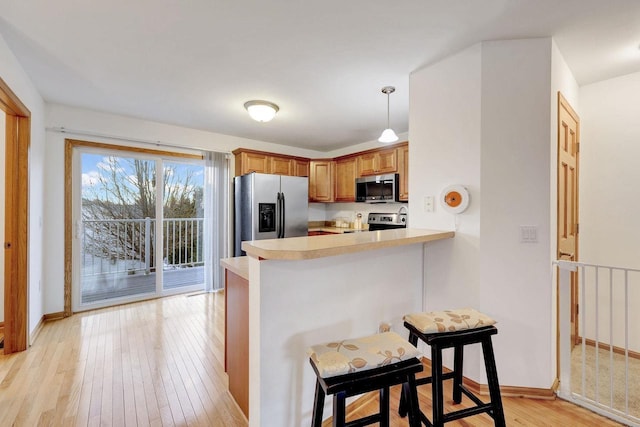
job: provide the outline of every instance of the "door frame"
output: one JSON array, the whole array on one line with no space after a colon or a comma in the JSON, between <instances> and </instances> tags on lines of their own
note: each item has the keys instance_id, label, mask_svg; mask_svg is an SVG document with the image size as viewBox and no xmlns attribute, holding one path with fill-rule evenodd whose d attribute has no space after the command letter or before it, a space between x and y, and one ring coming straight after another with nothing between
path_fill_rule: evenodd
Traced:
<instances>
[{"instance_id":1,"label":"door frame","mask_svg":"<svg viewBox=\"0 0 640 427\"><path fill-rule=\"evenodd\" d=\"M31 113L5 82L0 77L0 108L6 115L5 144L5 237L3 242L5 259L4 286L4 353L8 354L26 350L28 343L28 264L29 175L30 123Z\"/></svg>"},{"instance_id":2,"label":"door frame","mask_svg":"<svg viewBox=\"0 0 640 427\"><path fill-rule=\"evenodd\" d=\"M578 115L564 96L558 90L557 103L557 152L556 171L557 201L556 222L559 223L560 205L560 200L559 189L561 166L560 159L562 122L561 121L561 112L563 110L575 120L576 124L576 183L574 201L576 230L575 231L575 248L572 261L578 262L579 234L579 186L580 152L580 119ZM579 339L578 294L578 272L571 272L571 309L570 318L572 322L571 335L572 344L578 343ZM559 305L560 277L557 273L556 312L557 325L556 348L557 378L560 376L560 354L559 350L560 346L559 319L561 307ZM556 259L560 259L561 255L559 245L559 231L557 227L556 232Z\"/></svg>"},{"instance_id":3,"label":"door frame","mask_svg":"<svg viewBox=\"0 0 640 427\"><path fill-rule=\"evenodd\" d=\"M121 151L125 153L141 154L145 155L168 158L196 159L201 160L204 158L202 154L192 154L155 149L151 149L107 143L72 139L65 139L65 187L64 194L65 202L64 228L65 232L64 257L64 306L63 317L70 317L73 313L73 307L72 303L73 293L73 224L74 220L73 209L73 194L74 178L73 169L74 165L73 157L75 148L83 148L99 149L111 151Z\"/></svg>"}]
</instances>

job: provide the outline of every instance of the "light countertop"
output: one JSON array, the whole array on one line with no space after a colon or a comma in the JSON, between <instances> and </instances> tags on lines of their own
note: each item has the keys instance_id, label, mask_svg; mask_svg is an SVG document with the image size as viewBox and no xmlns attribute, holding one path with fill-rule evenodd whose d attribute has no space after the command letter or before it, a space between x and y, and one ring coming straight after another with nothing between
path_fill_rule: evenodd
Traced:
<instances>
[{"instance_id":1,"label":"light countertop","mask_svg":"<svg viewBox=\"0 0 640 427\"><path fill-rule=\"evenodd\" d=\"M220 259L221 266L230 271L247 280L249 279L248 256L241 256L237 257L226 258Z\"/></svg>"},{"instance_id":2,"label":"light countertop","mask_svg":"<svg viewBox=\"0 0 640 427\"><path fill-rule=\"evenodd\" d=\"M304 237L295 237L283 239L273 239L242 242L242 249L250 256L266 259L293 260L311 259L346 254L369 250L385 248L440 240L454 237L455 233L451 231L406 228L400 229L375 231Z\"/></svg>"}]
</instances>

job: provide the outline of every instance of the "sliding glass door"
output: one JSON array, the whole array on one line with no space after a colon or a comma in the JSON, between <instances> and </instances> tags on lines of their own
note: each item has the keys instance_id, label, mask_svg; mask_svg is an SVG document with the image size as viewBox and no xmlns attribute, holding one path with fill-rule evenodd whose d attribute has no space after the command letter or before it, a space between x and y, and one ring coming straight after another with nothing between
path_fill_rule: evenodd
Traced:
<instances>
[{"instance_id":1,"label":"sliding glass door","mask_svg":"<svg viewBox=\"0 0 640 427\"><path fill-rule=\"evenodd\" d=\"M180 292L203 290L205 259L203 244L203 229L206 212L204 205L204 162L200 160L163 157L139 151L108 150L83 147L75 152L81 184L74 199L75 225L74 254L78 254L81 262L75 262L73 310L78 311Z\"/></svg>"}]
</instances>

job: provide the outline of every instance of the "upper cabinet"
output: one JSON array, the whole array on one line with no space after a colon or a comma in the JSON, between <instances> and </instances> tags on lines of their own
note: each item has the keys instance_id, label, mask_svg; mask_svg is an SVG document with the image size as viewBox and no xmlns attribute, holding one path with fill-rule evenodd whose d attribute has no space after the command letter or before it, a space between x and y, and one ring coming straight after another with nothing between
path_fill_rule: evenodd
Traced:
<instances>
[{"instance_id":1,"label":"upper cabinet","mask_svg":"<svg viewBox=\"0 0 640 427\"><path fill-rule=\"evenodd\" d=\"M245 149L240 148L233 151L235 158L235 172L236 176L252 172L309 177L309 202L355 202L355 178L363 176L399 173L399 201L408 201L408 142L402 142L391 146L359 152L332 159L309 159L305 158Z\"/></svg>"},{"instance_id":2,"label":"upper cabinet","mask_svg":"<svg viewBox=\"0 0 640 427\"><path fill-rule=\"evenodd\" d=\"M355 202L355 180L357 176L357 156L351 156L349 157L336 159L335 164L336 185L335 186L335 202Z\"/></svg>"},{"instance_id":3,"label":"upper cabinet","mask_svg":"<svg viewBox=\"0 0 640 427\"><path fill-rule=\"evenodd\" d=\"M409 160L409 148L408 144L404 144L397 148L398 169L399 179L399 201L408 201L409 197L408 186L408 180L409 176L408 172Z\"/></svg>"},{"instance_id":4,"label":"upper cabinet","mask_svg":"<svg viewBox=\"0 0 640 427\"><path fill-rule=\"evenodd\" d=\"M235 158L235 175L238 176L253 172L295 176L309 176L308 166L309 164L309 159L295 157L244 149L237 149L233 151Z\"/></svg>"},{"instance_id":5,"label":"upper cabinet","mask_svg":"<svg viewBox=\"0 0 640 427\"><path fill-rule=\"evenodd\" d=\"M325 160L310 160L310 167L309 192L309 202L334 202L334 173L335 161L327 159Z\"/></svg>"},{"instance_id":6,"label":"upper cabinet","mask_svg":"<svg viewBox=\"0 0 640 427\"><path fill-rule=\"evenodd\" d=\"M271 164L270 161L270 156L266 153L249 151L236 150L232 152L235 156L235 172L236 176L246 174L251 172L266 173L270 173Z\"/></svg>"},{"instance_id":7,"label":"upper cabinet","mask_svg":"<svg viewBox=\"0 0 640 427\"><path fill-rule=\"evenodd\" d=\"M397 172L398 167L397 158L397 152L396 148L391 148L366 152L358 156L358 175L361 176L376 175Z\"/></svg>"}]
</instances>

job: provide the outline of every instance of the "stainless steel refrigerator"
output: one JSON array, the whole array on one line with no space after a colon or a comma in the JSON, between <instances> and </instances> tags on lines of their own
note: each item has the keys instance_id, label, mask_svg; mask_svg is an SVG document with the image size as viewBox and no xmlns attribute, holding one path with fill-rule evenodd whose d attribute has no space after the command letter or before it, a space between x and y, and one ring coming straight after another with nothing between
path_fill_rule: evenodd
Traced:
<instances>
[{"instance_id":1,"label":"stainless steel refrigerator","mask_svg":"<svg viewBox=\"0 0 640 427\"><path fill-rule=\"evenodd\" d=\"M308 178L255 173L234 177L235 208L234 255L239 256L244 255L240 243L244 241L303 236L308 235Z\"/></svg>"}]
</instances>

